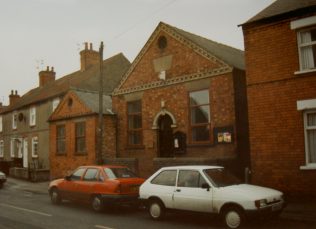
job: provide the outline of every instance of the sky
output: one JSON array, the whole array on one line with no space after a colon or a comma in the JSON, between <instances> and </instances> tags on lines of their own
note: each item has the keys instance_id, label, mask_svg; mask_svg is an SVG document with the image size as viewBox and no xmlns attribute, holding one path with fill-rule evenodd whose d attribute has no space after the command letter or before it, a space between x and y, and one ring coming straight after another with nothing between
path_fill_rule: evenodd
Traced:
<instances>
[{"instance_id":1,"label":"sky","mask_svg":"<svg viewBox=\"0 0 316 229\"><path fill-rule=\"evenodd\" d=\"M102 40L105 46L103 55L105 59L121 52L132 62L157 26L160 21L211 40L244 50L242 28L237 26L242 24L272 3L275 0L0 0L0 82L0 100L4 105L8 105L8 96L12 90L17 90L20 96L32 89L38 87L38 72L47 68L46 66L54 67L57 79L80 69L80 57L79 53L84 47L84 42L93 43L93 49L98 50Z\"/></svg>"}]
</instances>

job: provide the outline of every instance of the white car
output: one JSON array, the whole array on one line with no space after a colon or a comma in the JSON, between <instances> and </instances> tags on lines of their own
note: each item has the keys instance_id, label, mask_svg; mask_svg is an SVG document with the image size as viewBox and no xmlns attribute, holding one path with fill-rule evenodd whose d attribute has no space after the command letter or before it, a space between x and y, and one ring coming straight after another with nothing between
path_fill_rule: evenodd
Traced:
<instances>
[{"instance_id":1,"label":"white car","mask_svg":"<svg viewBox=\"0 0 316 229\"><path fill-rule=\"evenodd\" d=\"M140 188L140 199L144 201L149 211L150 216L154 219L160 219L164 216L165 210L170 209L220 214L225 224L228 228L239 228L247 217L258 215L262 216L278 215L285 206L282 192L268 188L246 184L242 184L222 167L218 166L176 166L174 167L165 167L160 169L145 181Z\"/></svg>"}]
</instances>

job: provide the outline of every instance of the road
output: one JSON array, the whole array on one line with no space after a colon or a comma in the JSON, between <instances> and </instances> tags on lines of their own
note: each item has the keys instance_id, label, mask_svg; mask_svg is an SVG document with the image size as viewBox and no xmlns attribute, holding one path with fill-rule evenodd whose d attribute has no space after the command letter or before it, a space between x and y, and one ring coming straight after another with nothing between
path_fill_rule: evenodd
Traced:
<instances>
[{"instance_id":1,"label":"road","mask_svg":"<svg viewBox=\"0 0 316 229\"><path fill-rule=\"evenodd\" d=\"M173 229L177 228L186 229L215 229L223 228L219 220L208 215L204 215L188 213L171 213L162 221L157 222L152 220L145 210L138 210L127 208L120 208L102 213L96 213L91 210L89 206L67 202L63 202L60 206L52 205L47 194L25 191L21 190L15 185L7 183L4 188L0 190L0 229L40 229L38 228L57 229L61 228L92 229L146 229ZM295 229L300 228L306 229L315 228L316 225L313 225L302 222L294 221L289 221L281 219L277 221L259 222L253 222L246 227L249 228L276 228L287 229L291 228Z\"/></svg>"}]
</instances>

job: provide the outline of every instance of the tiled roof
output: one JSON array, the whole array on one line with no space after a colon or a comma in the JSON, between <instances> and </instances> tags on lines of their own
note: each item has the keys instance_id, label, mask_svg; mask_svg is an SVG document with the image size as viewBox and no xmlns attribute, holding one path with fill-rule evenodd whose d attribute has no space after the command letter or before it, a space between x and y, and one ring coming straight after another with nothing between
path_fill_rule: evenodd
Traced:
<instances>
[{"instance_id":1,"label":"tiled roof","mask_svg":"<svg viewBox=\"0 0 316 229\"><path fill-rule=\"evenodd\" d=\"M164 23L166 25L174 29L176 32L184 37L202 48L215 56L230 65L239 69L243 70L245 69L244 56L244 51L225 45L208 39L191 33L185 31L172 26L168 25Z\"/></svg>"},{"instance_id":2,"label":"tiled roof","mask_svg":"<svg viewBox=\"0 0 316 229\"><path fill-rule=\"evenodd\" d=\"M78 71L65 76L52 82L48 83L42 87L38 87L31 90L25 94L14 104L4 109L1 113L5 113L23 108L23 107L38 103L56 97L60 95L64 95L70 88L78 88L93 91L99 90L99 65L97 66L93 66L84 71ZM113 90L117 85L120 82L121 78L129 67L130 63L124 55L120 53L103 61L103 69L104 85L103 89L105 94L111 94Z\"/></svg>"},{"instance_id":3,"label":"tiled roof","mask_svg":"<svg viewBox=\"0 0 316 229\"><path fill-rule=\"evenodd\" d=\"M244 25L250 23L265 19L284 14L293 12L302 9L312 10L311 9L312 6L316 6L316 0L276 0L276 1L263 10L253 17L247 21Z\"/></svg>"},{"instance_id":4,"label":"tiled roof","mask_svg":"<svg viewBox=\"0 0 316 229\"><path fill-rule=\"evenodd\" d=\"M77 95L80 99L86 106L92 110L92 112L97 113L99 112L99 93L96 91L87 91L78 89L74 89L73 92L77 94ZM104 95L103 98L103 114L113 114L112 110L112 101L110 96L108 95Z\"/></svg>"}]
</instances>

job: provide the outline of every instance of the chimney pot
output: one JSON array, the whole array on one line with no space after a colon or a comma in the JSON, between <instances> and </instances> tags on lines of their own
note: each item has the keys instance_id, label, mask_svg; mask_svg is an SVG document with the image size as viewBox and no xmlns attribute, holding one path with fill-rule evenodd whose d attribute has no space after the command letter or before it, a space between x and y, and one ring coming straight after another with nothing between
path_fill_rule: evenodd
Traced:
<instances>
[{"instance_id":1,"label":"chimney pot","mask_svg":"<svg viewBox=\"0 0 316 229\"><path fill-rule=\"evenodd\" d=\"M46 71L49 71L49 67L48 65Z\"/></svg>"},{"instance_id":2,"label":"chimney pot","mask_svg":"<svg viewBox=\"0 0 316 229\"><path fill-rule=\"evenodd\" d=\"M85 50L88 50L88 42L85 42Z\"/></svg>"},{"instance_id":3,"label":"chimney pot","mask_svg":"<svg viewBox=\"0 0 316 229\"><path fill-rule=\"evenodd\" d=\"M51 71L54 72L54 67L51 67Z\"/></svg>"},{"instance_id":4,"label":"chimney pot","mask_svg":"<svg viewBox=\"0 0 316 229\"><path fill-rule=\"evenodd\" d=\"M93 50L93 45L94 44L90 43L90 50Z\"/></svg>"},{"instance_id":5,"label":"chimney pot","mask_svg":"<svg viewBox=\"0 0 316 229\"><path fill-rule=\"evenodd\" d=\"M17 93L17 90L15 90L15 95L19 95Z\"/></svg>"},{"instance_id":6,"label":"chimney pot","mask_svg":"<svg viewBox=\"0 0 316 229\"><path fill-rule=\"evenodd\" d=\"M11 95L15 94L14 93L13 89L12 91L11 89Z\"/></svg>"}]
</instances>

